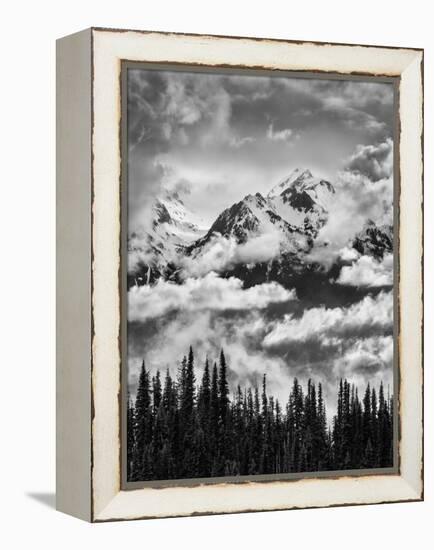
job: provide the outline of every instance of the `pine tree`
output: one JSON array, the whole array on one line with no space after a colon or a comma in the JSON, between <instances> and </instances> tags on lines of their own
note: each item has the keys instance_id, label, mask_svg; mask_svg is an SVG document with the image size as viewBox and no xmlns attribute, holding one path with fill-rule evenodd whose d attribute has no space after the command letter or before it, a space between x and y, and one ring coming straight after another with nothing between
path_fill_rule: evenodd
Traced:
<instances>
[{"instance_id":1,"label":"pine tree","mask_svg":"<svg viewBox=\"0 0 434 550\"><path fill-rule=\"evenodd\" d=\"M208 430L209 426L209 420L211 401L211 384L208 358L206 358L202 379L198 397L198 406L199 416L201 420L201 424L204 429Z\"/></svg>"},{"instance_id":2,"label":"pine tree","mask_svg":"<svg viewBox=\"0 0 434 550\"><path fill-rule=\"evenodd\" d=\"M368 383L363 400L363 417L362 415L363 423L363 448L366 449L369 440L372 448L372 430L371 407L371 395L370 384Z\"/></svg>"},{"instance_id":3,"label":"pine tree","mask_svg":"<svg viewBox=\"0 0 434 550\"><path fill-rule=\"evenodd\" d=\"M211 459L211 475L217 475L219 471L220 453L219 437L220 427L219 419L220 411L219 389L219 385L217 364L214 361L212 373L210 400L210 424L211 424L209 437L210 441L209 444Z\"/></svg>"},{"instance_id":4,"label":"pine tree","mask_svg":"<svg viewBox=\"0 0 434 550\"><path fill-rule=\"evenodd\" d=\"M256 428L255 423L255 412L253 395L251 386L249 387L246 394L245 403L245 408L246 430L247 435L246 450L246 455L245 459L246 463L246 475L253 475L256 471L257 465L255 459L256 458L255 453L256 452L255 443Z\"/></svg>"},{"instance_id":5,"label":"pine tree","mask_svg":"<svg viewBox=\"0 0 434 550\"><path fill-rule=\"evenodd\" d=\"M188 357L186 372L185 385L184 408L184 412L187 420L192 415L195 403L195 385L194 362L194 357L192 347L190 346Z\"/></svg>"},{"instance_id":6,"label":"pine tree","mask_svg":"<svg viewBox=\"0 0 434 550\"><path fill-rule=\"evenodd\" d=\"M274 466L273 471L278 474L283 471L283 461L284 463L283 454L283 431L282 412L280 404L277 398L276 400L275 405L275 418L274 429L273 448Z\"/></svg>"},{"instance_id":7,"label":"pine tree","mask_svg":"<svg viewBox=\"0 0 434 550\"><path fill-rule=\"evenodd\" d=\"M219 402L220 418L223 425L225 425L228 411L229 407L229 391L227 377L227 368L225 356L222 349L220 354L219 373Z\"/></svg>"},{"instance_id":8,"label":"pine tree","mask_svg":"<svg viewBox=\"0 0 434 550\"><path fill-rule=\"evenodd\" d=\"M222 349L220 354L219 367L219 452L221 459L222 474L225 475L225 473L228 469L228 464L227 462L231 454L230 441L229 414L230 403L229 400L229 390L227 376L227 368L226 361L223 349Z\"/></svg>"},{"instance_id":9,"label":"pine tree","mask_svg":"<svg viewBox=\"0 0 434 550\"><path fill-rule=\"evenodd\" d=\"M195 437L197 429L197 417L195 413L195 400L196 402L195 389L194 358L192 347L190 346L187 362L183 368L184 375L183 396L181 407L180 416L182 424L182 445L184 456L182 469L185 477L195 477L197 473L198 461L197 449L195 446Z\"/></svg>"},{"instance_id":10,"label":"pine tree","mask_svg":"<svg viewBox=\"0 0 434 550\"><path fill-rule=\"evenodd\" d=\"M179 404L179 409L184 411L185 407L186 398L187 378L187 358L185 355L182 360L178 369L177 378L177 393Z\"/></svg>"},{"instance_id":11,"label":"pine tree","mask_svg":"<svg viewBox=\"0 0 434 550\"><path fill-rule=\"evenodd\" d=\"M179 455L179 422L177 396L176 386L171 377L169 369L167 369L164 384L161 403L166 413L167 423L167 440L165 443L165 448L164 453L167 458L168 478L170 479L176 477L176 472L177 466L176 459Z\"/></svg>"},{"instance_id":12,"label":"pine tree","mask_svg":"<svg viewBox=\"0 0 434 550\"><path fill-rule=\"evenodd\" d=\"M168 441L169 431L167 414L163 403L161 403L155 415L152 444L152 462L155 478L160 479L168 478L170 469L168 457Z\"/></svg>"},{"instance_id":13,"label":"pine tree","mask_svg":"<svg viewBox=\"0 0 434 550\"><path fill-rule=\"evenodd\" d=\"M153 416L155 417L157 414L161 400L162 396L162 390L160 372L158 369L155 377L152 378L152 382L153 406Z\"/></svg>"},{"instance_id":14,"label":"pine tree","mask_svg":"<svg viewBox=\"0 0 434 550\"><path fill-rule=\"evenodd\" d=\"M135 450L136 446L135 439L135 411L128 393L127 410L127 481L133 481L134 462Z\"/></svg>"},{"instance_id":15,"label":"pine tree","mask_svg":"<svg viewBox=\"0 0 434 550\"><path fill-rule=\"evenodd\" d=\"M210 396L210 418L212 429L215 437L217 434L217 429L219 421L220 408L219 393L219 387L218 372L216 363L214 363L212 373L211 387Z\"/></svg>"},{"instance_id":16,"label":"pine tree","mask_svg":"<svg viewBox=\"0 0 434 550\"><path fill-rule=\"evenodd\" d=\"M328 469L330 458L328 451L327 438L327 422L321 382L318 385L317 408L317 430L318 466L317 464L318 470Z\"/></svg>"},{"instance_id":17,"label":"pine tree","mask_svg":"<svg viewBox=\"0 0 434 550\"><path fill-rule=\"evenodd\" d=\"M152 415L150 390L149 375L146 369L144 360L143 359L140 372L135 407L135 443L136 441L133 463L133 476L134 480L140 480L142 475L144 457L149 457L145 452L145 448L150 444L152 437Z\"/></svg>"},{"instance_id":18,"label":"pine tree","mask_svg":"<svg viewBox=\"0 0 434 550\"><path fill-rule=\"evenodd\" d=\"M279 401L267 393L267 377L263 374L261 394L257 386L242 389L239 384L231 399L229 394L226 358L222 349L218 365L214 363L211 376L208 359L206 359L200 384L196 389L193 350L190 346L188 354L180 363L175 383L167 369L163 389L158 369L152 378L142 362L134 407L129 398L127 408L127 475L129 480L172 479L232 475L246 475L384 467L393 466L393 397L385 398L383 383L378 390L368 385L361 403L356 388L346 380L340 380L337 393L336 414L333 419L332 428L327 425L327 416L322 386L309 379L305 392L298 380L294 378L285 410L281 408Z\"/></svg>"},{"instance_id":19,"label":"pine tree","mask_svg":"<svg viewBox=\"0 0 434 550\"><path fill-rule=\"evenodd\" d=\"M237 465L237 469L240 473L245 470L245 462L244 458L245 450L244 446L245 438L245 429L244 406L243 396L240 385L238 385L234 399L234 404L232 408L232 415L231 413L232 421L231 446L233 450L233 456Z\"/></svg>"},{"instance_id":20,"label":"pine tree","mask_svg":"<svg viewBox=\"0 0 434 550\"><path fill-rule=\"evenodd\" d=\"M377 414L378 414L377 407L377 398L375 388L372 388L371 397L371 442L374 450L374 464L375 468L377 464L378 453L375 452L377 448L378 423Z\"/></svg>"},{"instance_id":21,"label":"pine tree","mask_svg":"<svg viewBox=\"0 0 434 550\"><path fill-rule=\"evenodd\" d=\"M339 385L337 407L337 413L333 421L333 459L334 469L343 469L345 457L344 454L344 388L343 381L341 378Z\"/></svg>"},{"instance_id":22,"label":"pine tree","mask_svg":"<svg viewBox=\"0 0 434 550\"><path fill-rule=\"evenodd\" d=\"M198 432L196 440L198 459L198 467L199 471L203 477L207 477L212 474L210 468L211 456L210 433L212 427L211 420L211 384L208 357L206 359L201 384L198 393L197 413L198 417Z\"/></svg>"},{"instance_id":23,"label":"pine tree","mask_svg":"<svg viewBox=\"0 0 434 550\"><path fill-rule=\"evenodd\" d=\"M176 389L171 378L169 369L167 369L164 383L164 387L162 397L162 402L168 415L173 414L174 410L176 409L177 403Z\"/></svg>"},{"instance_id":24,"label":"pine tree","mask_svg":"<svg viewBox=\"0 0 434 550\"><path fill-rule=\"evenodd\" d=\"M262 409L261 421L262 435L261 433L262 446L260 460L260 468L261 472L265 473L269 473L269 418L268 401L266 389L266 374L263 375L261 401Z\"/></svg>"}]
</instances>

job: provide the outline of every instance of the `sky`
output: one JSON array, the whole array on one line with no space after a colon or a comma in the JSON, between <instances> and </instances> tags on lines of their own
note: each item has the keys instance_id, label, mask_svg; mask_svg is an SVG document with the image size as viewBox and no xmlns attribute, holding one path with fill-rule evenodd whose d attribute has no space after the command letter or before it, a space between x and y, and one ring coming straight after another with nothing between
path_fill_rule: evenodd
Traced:
<instances>
[{"instance_id":1,"label":"sky","mask_svg":"<svg viewBox=\"0 0 434 550\"><path fill-rule=\"evenodd\" d=\"M128 171L129 231L150 226L154 201L165 190L178 191L187 207L199 215L207 229L222 211L249 194L259 192L265 195L274 185L297 168L309 168L314 175L331 181L338 191L318 240L328 244L312 250L312 258L327 268L336 257L348 263L330 284L354 289L352 300L330 306L320 301L309 305L298 298L296 291L271 282L244 289L238 278L224 279L210 268L199 274L192 271L179 286L161 279L155 286L133 287L129 292L129 362L131 390L133 394L142 357L151 369L175 366L192 344L195 350L199 372L207 354L212 360L224 346L230 368L232 385L258 382L266 371L270 392L284 401L294 375L304 382L310 377L323 383L330 409L339 377L347 377L363 389L367 382L377 386L381 381L392 388L393 338L392 255L387 255L379 262L348 248L348 241L371 219L380 224L392 224L394 109L391 83L264 76L128 69ZM234 251L233 243L213 241L208 258L221 257L225 250ZM249 261L238 247L236 257Z\"/></svg>"},{"instance_id":2,"label":"sky","mask_svg":"<svg viewBox=\"0 0 434 550\"><path fill-rule=\"evenodd\" d=\"M225 74L211 74L129 69L128 74L129 208L130 223L134 225L164 185L169 188L184 190L188 207L199 211L209 225L221 211L252 191L265 193L296 167L307 167L318 176L333 179L338 171L344 168L358 147L387 143L393 134L393 87L391 83L309 79ZM363 170L363 159L359 159L359 167Z\"/></svg>"}]
</instances>

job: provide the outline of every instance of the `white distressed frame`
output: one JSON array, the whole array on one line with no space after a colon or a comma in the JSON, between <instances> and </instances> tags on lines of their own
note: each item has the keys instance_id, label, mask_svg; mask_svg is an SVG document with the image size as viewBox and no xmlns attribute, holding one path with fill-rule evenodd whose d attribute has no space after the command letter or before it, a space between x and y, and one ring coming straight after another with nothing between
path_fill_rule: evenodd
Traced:
<instances>
[{"instance_id":1,"label":"white distressed frame","mask_svg":"<svg viewBox=\"0 0 434 550\"><path fill-rule=\"evenodd\" d=\"M422 340L423 307L422 296L423 212L423 50L309 43L147 32L92 29L90 33L91 44L93 121L92 130L92 251L92 400L93 404L90 515L87 519L98 521L312 507L419 500L423 499L423 373ZM307 479L292 481L226 483L189 487L145 488L121 491L120 444L120 349L118 340L120 321L119 273L120 223L120 78L121 60L249 67L298 71L321 71L345 74L383 75L400 77L400 250L399 294L400 310L399 354L400 360L400 437L399 441L400 475L343 476L336 479Z\"/></svg>"}]
</instances>

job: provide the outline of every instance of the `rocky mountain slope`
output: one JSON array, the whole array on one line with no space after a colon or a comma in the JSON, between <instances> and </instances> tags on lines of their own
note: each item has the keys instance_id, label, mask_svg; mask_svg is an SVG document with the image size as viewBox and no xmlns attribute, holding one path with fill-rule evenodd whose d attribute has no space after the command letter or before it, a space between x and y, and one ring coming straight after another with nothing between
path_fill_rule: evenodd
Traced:
<instances>
[{"instance_id":1,"label":"rocky mountain slope","mask_svg":"<svg viewBox=\"0 0 434 550\"><path fill-rule=\"evenodd\" d=\"M166 194L154 202L152 228L131 233L128 240L129 262L128 285L151 284L162 277L167 280L178 281L182 278L182 271L186 258L190 262L203 260L217 238L245 247L249 245L254 249L258 238L269 236L274 248L269 258L252 261L239 261L222 267L219 274L224 277L235 276L241 279L246 287L267 281L276 281L287 287L304 285L312 277L329 278L321 267L307 258L321 229L328 222L330 207L337 191L330 182L316 177L308 170L297 169L272 188L266 196L260 194L248 195L223 211L207 230L199 217L189 210L177 194ZM393 228L389 226L378 226L370 220L350 244L359 254L372 256L378 260L393 250Z\"/></svg>"}]
</instances>

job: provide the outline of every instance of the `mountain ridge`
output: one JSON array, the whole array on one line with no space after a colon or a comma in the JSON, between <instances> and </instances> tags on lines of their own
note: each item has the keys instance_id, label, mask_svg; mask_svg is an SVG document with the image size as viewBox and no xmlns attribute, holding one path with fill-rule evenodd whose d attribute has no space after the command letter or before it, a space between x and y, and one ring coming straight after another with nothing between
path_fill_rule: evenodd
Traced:
<instances>
[{"instance_id":1,"label":"mountain ridge","mask_svg":"<svg viewBox=\"0 0 434 550\"><path fill-rule=\"evenodd\" d=\"M329 220L329 207L337 191L330 181L314 176L310 170L297 168L271 188L265 197L262 193L249 194L220 213L208 229L201 225L200 218L187 208L179 195L166 193L155 201L153 210L154 216L151 231L132 234L129 240L129 250L135 253L137 260L128 275L129 285L151 284L160 278L178 282L182 282L183 257L192 261L199 260L208 253L216 239L232 240L238 247L257 242L263 236L271 236L269 240L275 245L275 251L267 261L248 262L221 270L220 275L224 277L235 276L242 279L246 287L265 281L276 281L285 286L293 284L295 278L321 270L319 265L306 259L313 247L320 231ZM355 236L350 244L359 255L368 254L379 260L393 249L393 228L389 226L377 226L371 219L362 230Z\"/></svg>"}]
</instances>

